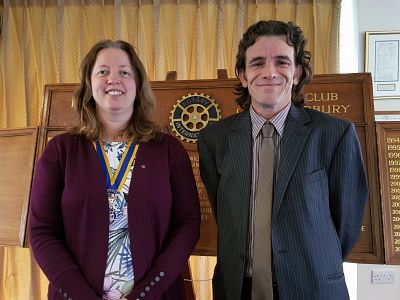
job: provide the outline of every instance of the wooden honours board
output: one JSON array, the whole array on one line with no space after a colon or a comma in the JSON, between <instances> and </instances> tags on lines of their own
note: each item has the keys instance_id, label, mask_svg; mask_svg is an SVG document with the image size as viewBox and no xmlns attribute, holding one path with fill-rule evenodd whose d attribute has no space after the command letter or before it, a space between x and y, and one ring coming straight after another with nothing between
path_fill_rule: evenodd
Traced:
<instances>
[{"instance_id":1,"label":"wooden honours board","mask_svg":"<svg viewBox=\"0 0 400 300\"><path fill-rule=\"evenodd\" d=\"M379 158L380 178L380 182L382 194L383 224L384 228L385 263L389 264L400 264L400 122L395 121L389 122L377 122L378 152Z\"/></svg>"},{"instance_id":2,"label":"wooden honours board","mask_svg":"<svg viewBox=\"0 0 400 300\"><path fill-rule=\"evenodd\" d=\"M165 130L179 138L190 156L200 198L201 216L202 217L200 239L194 251L194 255L216 255L216 227L204 186L200 178L196 140L198 134L207 124L238 112L238 107L235 101L234 86L239 82L235 79L217 79L215 80L167 81L155 81L151 83L157 99L157 105L154 120ZM348 260L353 262L374 263L384 262L383 249L381 212L377 160L376 147L376 135L373 117L373 108L371 78L369 74L336 74L334 75L316 75L304 91L307 101L306 106L346 119L353 121L359 136L366 165L370 190L369 202L366 209L360 239ZM38 156L42 151L44 146L51 137L76 124L78 119L71 106L71 95L77 89L77 84L57 84L45 86L45 99L39 135Z\"/></svg>"}]
</instances>

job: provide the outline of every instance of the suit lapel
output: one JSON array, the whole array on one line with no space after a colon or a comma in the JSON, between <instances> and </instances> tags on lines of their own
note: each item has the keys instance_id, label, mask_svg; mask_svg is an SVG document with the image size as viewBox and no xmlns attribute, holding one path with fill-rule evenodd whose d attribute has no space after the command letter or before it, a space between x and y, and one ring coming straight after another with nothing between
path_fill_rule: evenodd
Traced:
<instances>
[{"instance_id":1,"label":"suit lapel","mask_svg":"<svg viewBox=\"0 0 400 300\"><path fill-rule=\"evenodd\" d=\"M251 163L248 162L251 161L251 132L250 119L249 112L247 111L239 115L236 119L232 124L231 129L231 133L232 133L229 137L229 142L230 150L234 158L236 158L235 165L235 169L238 174L244 174L242 172L251 173Z\"/></svg>"},{"instance_id":2,"label":"suit lapel","mask_svg":"<svg viewBox=\"0 0 400 300\"><path fill-rule=\"evenodd\" d=\"M251 126L249 111L245 111L237 115L230 128L228 141L235 172L237 174L236 179L232 179L232 183L238 191L237 199L250 199L251 185L251 181L252 155L251 151L252 147ZM239 205L237 213L242 214L244 211L246 216L249 208L249 201L240 201L235 205Z\"/></svg>"},{"instance_id":3,"label":"suit lapel","mask_svg":"<svg viewBox=\"0 0 400 300\"><path fill-rule=\"evenodd\" d=\"M276 176L277 180L275 185L274 198L274 206L272 219L274 219L279 211L286 188L300 157L309 135L313 128L311 121L303 109L292 105L286 121L285 127L281 142L280 151L281 151L279 164Z\"/></svg>"}]
</instances>

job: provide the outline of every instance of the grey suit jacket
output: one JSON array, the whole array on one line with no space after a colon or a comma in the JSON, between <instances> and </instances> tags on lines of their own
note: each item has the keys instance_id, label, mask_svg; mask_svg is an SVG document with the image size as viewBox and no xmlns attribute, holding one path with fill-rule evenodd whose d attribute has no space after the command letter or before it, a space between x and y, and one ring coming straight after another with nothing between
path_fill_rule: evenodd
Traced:
<instances>
[{"instance_id":1,"label":"grey suit jacket","mask_svg":"<svg viewBox=\"0 0 400 300\"><path fill-rule=\"evenodd\" d=\"M280 299L328 300L349 299L344 277L342 263L358 239L368 192L366 176L358 138L352 123L312 110L292 106L286 121L281 143L281 154L276 176L272 217L272 248ZM252 149L250 112L246 111L229 117L206 128L200 133L198 144L201 176L206 188L217 224L217 264L214 272L213 283L214 300L240 299L244 271L249 221L249 205L251 188Z\"/></svg>"}]
</instances>

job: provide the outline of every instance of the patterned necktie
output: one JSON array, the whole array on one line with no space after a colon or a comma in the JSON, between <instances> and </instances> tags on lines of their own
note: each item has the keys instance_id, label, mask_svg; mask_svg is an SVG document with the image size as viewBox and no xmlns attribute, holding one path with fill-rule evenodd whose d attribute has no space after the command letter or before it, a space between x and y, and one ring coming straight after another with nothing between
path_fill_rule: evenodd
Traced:
<instances>
[{"instance_id":1,"label":"patterned necktie","mask_svg":"<svg viewBox=\"0 0 400 300\"><path fill-rule=\"evenodd\" d=\"M259 174L255 198L254 221L254 246L252 272L252 300L264 300L273 299L272 281L271 244L271 222L273 194L274 171L275 151L273 136L275 128L271 123L267 122L262 126L262 139L261 146L259 150Z\"/></svg>"}]
</instances>

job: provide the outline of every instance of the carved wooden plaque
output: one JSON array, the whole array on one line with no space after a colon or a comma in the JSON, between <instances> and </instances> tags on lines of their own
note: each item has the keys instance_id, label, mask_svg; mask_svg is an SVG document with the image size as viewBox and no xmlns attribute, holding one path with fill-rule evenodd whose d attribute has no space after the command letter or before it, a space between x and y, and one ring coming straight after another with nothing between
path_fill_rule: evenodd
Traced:
<instances>
[{"instance_id":1,"label":"carved wooden plaque","mask_svg":"<svg viewBox=\"0 0 400 300\"><path fill-rule=\"evenodd\" d=\"M0 215L0 246L24 246L28 211L28 207L33 168L38 128L26 128L24 129L4 129L0 130L0 159L1 163L0 174L0 200L1 204Z\"/></svg>"},{"instance_id":2,"label":"carved wooden plaque","mask_svg":"<svg viewBox=\"0 0 400 300\"><path fill-rule=\"evenodd\" d=\"M378 152L379 158L380 180L382 195L383 223L384 227L385 263L390 264L400 264L400 122L396 121L392 122L377 122Z\"/></svg>"},{"instance_id":3,"label":"carved wooden plaque","mask_svg":"<svg viewBox=\"0 0 400 300\"><path fill-rule=\"evenodd\" d=\"M151 83L157 99L157 104L154 120L166 130L179 138L190 156L200 198L201 215L202 219L200 239L194 251L194 255L216 255L216 227L204 186L200 178L196 140L199 131L210 122L226 117L237 112L238 107L235 101L234 86L239 82L235 79L220 79L216 80L168 81L155 81ZM354 122L359 136L366 164L370 189L370 199L366 210L360 239L348 260L354 262L375 263L384 262L383 252L382 227L376 147L376 135L373 117L373 108L371 78L369 74L337 74L333 75L316 75L313 80L305 89L305 96L307 100L307 106ZM78 84L46 85L44 106L40 134L38 155L42 152L43 147L48 139L74 125L78 120L76 114L71 107L71 97Z\"/></svg>"}]
</instances>

